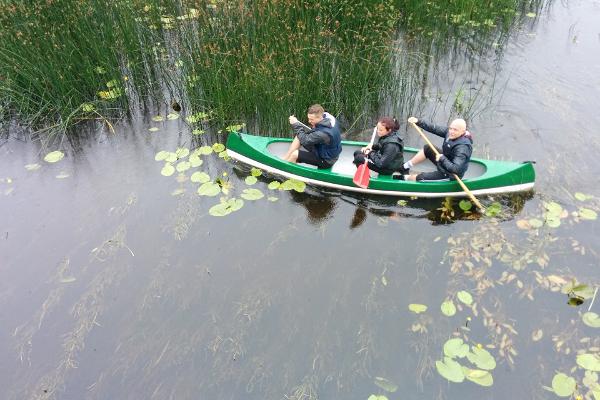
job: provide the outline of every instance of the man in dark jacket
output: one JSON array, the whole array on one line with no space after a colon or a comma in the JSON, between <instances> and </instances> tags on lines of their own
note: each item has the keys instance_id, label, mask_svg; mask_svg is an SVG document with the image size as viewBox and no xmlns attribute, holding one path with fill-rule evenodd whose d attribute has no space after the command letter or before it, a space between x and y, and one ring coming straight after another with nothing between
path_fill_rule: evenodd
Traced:
<instances>
[{"instance_id":1,"label":"man in dark jacket","mask_svg":"<svg viewBox=\"0 0 600 400\"><path fill-rule=\"evenodd\" d=\"M408 121L438 136L445 138L441 149L437 149L440 154L436 156L433 150L427 145L421 150L409 161L404 164L404 169L409 169L426 159L428 159L436 165L438 171L420 173L417 175L406 175L404 179L415 181L433 181L453 179L453 173L462 178L468 167L472 152L472 145L473 141L471 135L466 129L466 122L462 119L454 119L447 128L430 124L424 121L420 121L414 117L410 117Z\"/></svg>"},{"instance_id":2,"label":"man in dark jacket","mask_svg":"<svg viewBox=\"0 0 600 400\"><path fill-rule=\"evenodd\" d=\"M339 125L333 116L325 112L322 106L316 104L309 107L307 114L308 121L312 128L310 129L299 122L295 116L290 116L289 121L296 135L287 152L283 159L292 162L304 163L314 165L321 169L330 168L337 160L342 149L341 144L341 136Z\"/></svg>"}]
</instances>

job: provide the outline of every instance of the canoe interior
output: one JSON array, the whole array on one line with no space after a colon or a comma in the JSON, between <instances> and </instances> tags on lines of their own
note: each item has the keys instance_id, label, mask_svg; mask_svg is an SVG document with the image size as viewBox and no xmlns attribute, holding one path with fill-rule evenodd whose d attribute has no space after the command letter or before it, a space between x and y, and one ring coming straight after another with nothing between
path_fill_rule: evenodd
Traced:
<instances>
[{"instance_id":1,"label":"canoe interior","mask_svg":"<svg viewBox=\"0 0 600 400\"><path fill-rule=\"evenodd\" d=\"M332 168L332 172L334 172L345 175L354 175L357 167L352 163L354 151L362 147L357 145L344 144L342 148L342 152L338 160ZM267 150L273 155L280 158L285 154L289 146L289 142L272 142L267 146ZM475 178L484 174L486 169L483 164L475 162L471 162L463 179ZM435 166L427 160L411 169L411 173L428 172L435 170ZM414 155L416 151L404 150L404 160L408 162ZM316 168L316 167L306 164L300 164L306 166ZM372 177L376 176L376 173L371 172Z\"/></svg>"}]
</instances>

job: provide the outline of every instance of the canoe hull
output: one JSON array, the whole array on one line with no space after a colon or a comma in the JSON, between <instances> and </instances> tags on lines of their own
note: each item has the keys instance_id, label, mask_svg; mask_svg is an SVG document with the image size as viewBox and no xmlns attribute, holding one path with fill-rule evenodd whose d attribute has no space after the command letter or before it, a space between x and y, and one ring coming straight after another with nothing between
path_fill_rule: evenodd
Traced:
<instances>
[{"instance_id":1,"label":"canoe hull","mask_svg":"<svg viewBox=\"0 0 600 400\"><path fill-rule=\"evenodd\" d=\"M349 159L354 149L363 147L366 143L346 141L342 142L345 153L338 161L332 170L321 170L305 165L286 162L279 158L272 149L289 145L291 139L261 137L247 134L231 133L227 141L227 152L230 157L244 163L282 177L299 180L312 185L367 194L394 196L411 196L431 198L440 197L465 197L466 195L458 183L453 181L439 182L410 182L395 180L388 176L378 176L373 173L368 188L357 187L352 182L354 167ZM473 159L469 168L473 170L477 176L465 176L464 182L475 195L519 192L531 190L534 186L535 172L531 163L520 163ZM418 150L409 148L405 150L409 154L413 154Z\"/></svg>"}]
</instances>

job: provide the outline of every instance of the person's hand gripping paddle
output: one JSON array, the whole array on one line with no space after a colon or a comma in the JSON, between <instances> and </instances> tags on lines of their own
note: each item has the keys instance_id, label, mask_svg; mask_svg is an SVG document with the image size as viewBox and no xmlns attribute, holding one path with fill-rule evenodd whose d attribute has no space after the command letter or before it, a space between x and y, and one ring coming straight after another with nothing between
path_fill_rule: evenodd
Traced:
<instances>
[{"instance_id":1,"label":"person's hand gripping paddle","mask_svg":"<svg viewBox=\"0 0 600 400\"><path fill-rule=\"evenodd\" d=\"M358 166L358 167L353 178L353 183L357 186L365 189L368 187L370 178L370 171L368 167L368 159L365 155L365 162ZM372 147L376 136L377 128L376 126L373 131L373 135L372 136L371 141L368 147Z\"/></svg>"}]
</instances>

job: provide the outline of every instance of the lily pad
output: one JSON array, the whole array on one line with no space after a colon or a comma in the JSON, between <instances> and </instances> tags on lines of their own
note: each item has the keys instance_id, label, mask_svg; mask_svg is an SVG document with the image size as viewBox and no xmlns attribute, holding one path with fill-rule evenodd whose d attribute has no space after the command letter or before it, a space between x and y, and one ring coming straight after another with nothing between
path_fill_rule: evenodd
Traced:
<instances>
[{"instance_id":1,"label":"lily pad","mask_svg":"<svg viewBox=\"0 0 600 400\"><path fill-rule=\"evenodd\" d=\"M600 316L597 314L593 312L587 312L583 314L582 319L584 323L588 326L595 328L600 328Z\"/></svg>"},{"instance_id":2,"label":"lily pad","mask_svg":"<svg viewBox=\"0 0 600 400\"><path fill-rule=\"evenodd\" d=\"M269 196L267 199L272 202L278 201L280 199L278 198L273 196Z\"/></svg>"},{"instance_id":3,"label":"lily pad","mask_svg":"<svg viewBox=\"0 0 600 400\"><path fill-rule=\"evenodd\" d=\"M390 400L384 395L375 395L373 394L369 396L367 400Z\"/></svg>"},{"instance_id":4,"label":"lily pad","mask_svg":"<svg viewBox=\"0 0 600 400\"><path fill-rule=\"evenodd\" d=\"M535 229L542 227L544 223L540 219L534 218L530 219L529 218L528 222L531 227Z\"/></svg>"},{"instance_id":5,"label":"lily pad","mask_svg":"<svg viewBox=\"0 0 600 400\"><path fill-rule=\"evenodd\" d=\"M171 152L170 151L165 159L165 161L173 163L174 162L178 160L176 153Z\"/></svg>"},{"instance_id":6,"label":"lily pad","mask_svg":"<svg viewBox=\"0 0 600 400\"><path fill-rule=\"evenodd\" d=\"M493 356L485 349L481 348L477 346L472 346L471 352L467 353L468 360L474 364L479 368L485 370L493 370L496 366L496 362Z\"/></svg>"},{"instance_id":7,"label":"lily pad","mask_svg":"<svg viewBox=\"0 0 600 400\"><path fill-rule=\"evenodd\" d=\"M210 181L210 177L207 173L199 171L198 171L196 172L195 172L191 175L190 180L195 183L200 183L202 184Z\"/></svg>"},{"instance_id":8,"label":"lily pad","mask_svg":"<svg viewBox=\"0 0 600 400\"><path fill-rule=\"evenodd\" d=\"M164 176L172 176L175 171L175 167L173 167L173 165L167 162L163 167L161 171L161 174Z\"/></svg>"},{"instance_id":9,"label":"lily pad","mask_svg":"<svg viewBox=\"0 0 600 400\"><path fill-rule=\"evenodd\" d=\"M557 373L554 377L552 381L552 388L556 395L560 397L570 397L574 392L576 388L576 383L575 379L562 373Z\"/></svg>"},{"instance_id":10,"label":"lily pad","mask_svg":"<svg viewBox=\"0 0 600 400\"><path fill-rule=\"evenodd\" d=\"M164 121L164 117L163 117L159 115L160 116L156 116L152 117L152 120L156 122L159 122Z\"/></svg>"},{"instance_id":11,"label":"lily pad","mask_svg":"<svg viewBox=\"0 0 600 400\"><path fill-rule=\"evenodd\" d=\"M225 150L225 146L223 144L219 143L214 143L212 146L212 148L215 153L219 153Z\"/></svg>"},{"instance_id":12,"label":"lily pad","mask_svg":"<svg viewBox=\"0 0 600 400\"><path fill-rule=\"evenodd\" d=\"M170 113L167 115L167 119L170 120L175 120L179 118L180 116L179 114L175 113Z\"/></svg>"},{"instance_id":13,"label":"lily pad","mask_svg":"<svg viewBox=\"0 0 600 400\"><path fill-rule=\"evenodd\" d=\"M147 130L150 132L155 132L159 131L159 128L157 127L152 127Z\"/></svg>"},{"instance_id":14,"label":"lily pad","mask_svg":"<svg viewBox=\"0 0 600 400\"><path fill-rule=\"evenodd\" d=\"M239 210L244 204L243 200L233 198L226 201L223 201L209 209L209 214L213 216L224 216L230 214L231 212Z\"/></svg>"},{"instance_id":15,"label":"lily pad","mask_svg":"<svg viewBox=\"0 0 600 400\"><path fill-rule=\"evenodd\" d=\"M407 200L401 199L402 200L398 200L397 203L398 206L405 206L409 203L408 202Z\"/></svg>"},{"instance_id":16,"label":"lily pad","mask_svg":"<svg viewBox=\"0 0 600 400\"><path fill-rule=\"evenodd\" d=\"M187 161L182 161L177 164L176 169L179 172L183 172L187 170L191 167L191 163Z\"/></svg>"},{"instance_id":17,"label":"lily pad","mask_svg":"<svg viewBox=\"0 0 600 400\"><path fill-rule=\"evenodd\" d=\"M587 370L595 372L600 372L600 356L596 354L585 353L587 354L581 354L577 356L576 361L579 366Z\"/></svg>"},{"instance_id":18,"label":"lily pad","mask_svg":"<svg viewBox=\"0 0 600 400\"><path fill-rule=\"evenodd\" d=\"M494 203L490 204L486 210L485 214L490 217L494 217L498 215L501 212L502 208L501 204L497 202L492 202Z\"/></svg>"},{"instance_id":19,"label":"lily pad","mask_svg":"<svg viewBox=\"0 0 600 400\"><path fill-rule=\"evenodd\" d=\"M440 308L441 308L442 313L447 316L450 317L456 314L456 308L454 304L451 300L447 300L442 303Z\"/></svg>"},{"instance_id":20,"label":"lily pad","mask_svg":"<svg viewBox=\"0 0 600 400\"><path fill-rule=\"evenodd\" d=\"M457 298L463 303L467 305L471 305L473 303L473 299L471 294L469 292L462 290L457 293Z\"/></svg>"},{"instance_id":21,"label":"lily pad","mask_svg":"<svg viewBox=\"0 0 600 400\"><path fill-rule=\"evenodd\" d=\"M244 189L242 192L241 197L247 200L256 200L260 199L264 197L264 195L260 190L252 188L247 188L249 189Z\"/></svg>"},{"instance_id":22,"label":"lily pad","mask_svg":"<svg viewBox=\"0 0 600 400\"><path fill-rule=\"evenodd\" d=\"M465 377L461 365L457 362L448 357L445 357L443 362L441 361L436 361L436 368L438 372L441 376L445 378L449 381L457 383L463 382Z\"/></svg>"},{"instance_id":23,"label":"lily pad","mask_svg":"<svg viewBox=\"0 0 600 400\"><path fill-rule=\"evenodd\" d=\"M585 201L593 198L593 196L584 194L585 193L577 192L574 195L575 198L580 201Z\"/></svg>"},{"instance_id":24,"label":"lily pad","mask_svg":"<svg viewBox=\"0 0 600 400\"><path fill-rule=\"evenodd\" d=\"M526 14L527 17L532 18L536 17L537 14L533 12L530 12Z\"/></svg>"},{"instance_id":25,"label":"lily pad","mask_svg":"<svg viewBox=\"0 0 600 400\"><path fill-rule=\"evenodd\" d=\"M37 163L32 163L34 164L27 164L25 165L25 169L29 171L33 171L37 170L41 168L41 165Z\"/></svg>"},{"instance_id":26,"label":"lily pad","mask_svg":"<svg viewBox=\"0 0 600 400\"><path fill-rule=\"evenodd\" d=\"M290 179L285 181L281 184L280 189L285 190L294 190L298 192L304 192L306 185L304 182L294 179Z\"/></svg>"},{"instance_id":27,"label":"lily pad","mask_svg":"<svg viewBox=\"0 0 600 400\"><path fill-rule=\"evenodd\" d=\"M56 150L58 151L53 151L47 154L44 158L45 161L49 163L54 163L59 161L63 159L64 157L64 153L60 151Z\"/></svg>"},{"instance_id":28,"label":"lily pad","mask_svg":"<svg viewBox=\"0 0 600 400\"><path fill-rule=\"evenodd\" d=\"M246 125L243 123L241 124L230 125L225 128L226 131L231 132L238 132Z\"/></svg>"},{"instance_id":29,"label":"lily pad","mask_svg":"<svg viewBox=\"0 0 600 400\"><path fill-rule=\"evenodd\" d=\"M184 147L179 147L175 152L176 157L179 159L187 157L190 153L190 151L188 148Z\"/></svg>"},{"instance_id":30,"label":"lily pad","mask_svg":"<svg viewBox=\"0 0 600 400\"><path fill-rule=\"evenodd\" d=\"M472 206L472 203L468 200L462 200L459 202L459 206L463 211L467 211L471 210Z\"/></svg>"},{"instance_id":31,"label":"lily pad","mask_svg":"<svg viewBox=\"0 0 600 400\"><path fill-rule=\"evenodd\" d=\"M197 149L197 150L199 154L203 155L207 155L212 153L213 152L213 148L210 146L203 146Z\"/></svg>"},{"instance_id":32,"label":"lily pad","mask_svg":"<svg viewBox=\"0 0 600 400\"><path fill-rule=\"evenodd\" d=\"M203 164L203 160L197 155L195 154L191 154L188 159L191 165L191 167L198 167L202 165Z\"/></svg>"},{"instance_id":33,"label":"lily pad","mask_svg":"<svg viewBox=\"0 0 600 400\"><path fill-rule=\"evenodd\" d=\"M552 215L560 216L562 214L563 210L562 206L554 201L551 201L543 204L548 213Z\"/></svg>"},{"instance_id":34,"label":"lily pad","mask_svg":"<svg viewBox=\"0 0 600 400\"><path fill-rule=\"evenodd\" d=\"M273 190L278 189L281 185L281 183L277 181L273 181L268 184L268 189Z\"/></svg>"},{"instance_id":35,"label":"lily pad","mask_svg":"<svg viewBox=\"0 0 600 400\"><path fill-rule=\"evenodd\" d=\"M162 161L166 159L169 155L170 153L166 151L163 150L156 153L155 157L155 161Z\"/></svg>"},{"instance_id":36,"label":"lily pad","mask_svg":"<svg viewBox=\"0 0 600 400\"><path fill-rule=\"evenodd\" d=\"M262 175L262 170L258 168L252 167L251 172L250 170L251 176L257 177Z\"/></svg>"},{"instance_id":37,"label":"lily pad","mask_svg":"<svg viewBox=\"0 0 600 400\"><path fill-rule=\"evenodd\" d=\"M463 366L463 372L465 376L468 380L484 387L488 387L493 385L493 378L490 372L476 369L470 369Z\"/></svg>"},{"instance_id":38,"label":"lily pad","mask_svg":"<svg viewBox=\"0 0 600 400\"><path fill-rule=\"evenodd\" d=\"M586 208L580 208L578 212L579 217L583 219L590 220L596 220L597 218L597 213L593 210Z\"/></svg>"},{"instance_id":39,"label":"lily pad","mask_svg":"<svg viewBox=\"0 0 600 400\"><path fill-rule=\"evenodd\" d=\"M463 339L459 338L452 338L447 340L443 347L445 356L452 358L458 357L461 358L465 357L469 351L469 346L463 342Z\"/></svg>"},{"instance_id":40,"label":"lily pad","mask_svg":"<svg viewBox=\"0 0 600 400\"><path fill-rule=\"evenodd\" d=\"M417 314L421 313L426 311L428 307L426 305L420 304L409 304L408 309L413 312Z\"/></svg>"},{"instance_id":41,"label":"lily pad","mask_svg":"<svg viewBox=\"0 0 600 400\"><path fill-rule=\"evenodd\" d=\"M195 135L201 135L205 133L205 131L201 129L197 129L199 128L192 130L192 134Z\"/></svg>"},{"instance_id":42,"label":"lily pad","mask_svg":"<svg viewBox=\"0 0 600 400\"><path fill-rule=\"evenodd\" d=\"M383 377L375 377L375 379L374 383L382 389L388 392L393 393L397 391L398 387L397 385Z\"/></svg>"},{"instance_id":43,"label":"lily pad","mask_svg":"<svg viewBox=\"0 0 600 400\"><path fill-rule=\"evenodd\" d=\"M255 185L253 184L257 183L257 178L254 176L249 176L245 178L245 183L248 185Z\"/></svg>"},{"instance_id":44,"label":"lily pad","mask_svg":"<svg viewBox=\"0 0 600 400\"><path fill-rule=\"evenodd\" d=\"M221 191L221 187L217 184L213 182L208 182L204 183L199 187L197 191L199 195L208 196L214 196L218 195Z\"/></svg>"},{"instance_id":45,"label":"lily pad","mask_svg":"<svg viewBox=\"0 0 600 400\"><path fill-rule=\"evenodd\" d=\"M174 196L178 196L183 194L184 192L185 194L185 189L181 188L178 188L171 192L171 195Z\"/></svg>"}]
</instances>

